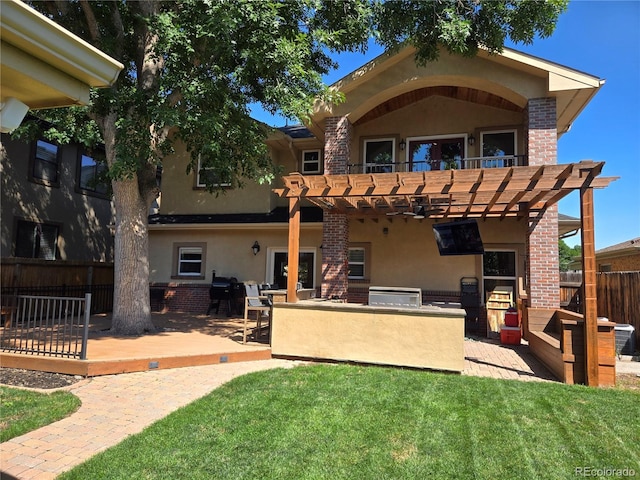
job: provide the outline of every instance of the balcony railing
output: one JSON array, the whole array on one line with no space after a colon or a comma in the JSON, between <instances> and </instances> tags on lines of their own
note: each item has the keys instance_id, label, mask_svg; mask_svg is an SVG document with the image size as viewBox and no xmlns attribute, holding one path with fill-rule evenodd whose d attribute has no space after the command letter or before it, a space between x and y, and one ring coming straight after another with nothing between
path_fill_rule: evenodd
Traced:
<instances>
[{"instance_id":1,"label":"balcony railing","mask_svg":"<svg viewBox=\"0 0 640 480\"><path fill-rule=\"evenodd\" d=\"M378 163L352 164L348 165L348 173L352 174L365 173L417 172L457 169L471 169L512 167L527 166L527 155L509 155L507 156L477 157L470 157L459 160L440 160L388 163Z\"/></svg>"}]
</instances>

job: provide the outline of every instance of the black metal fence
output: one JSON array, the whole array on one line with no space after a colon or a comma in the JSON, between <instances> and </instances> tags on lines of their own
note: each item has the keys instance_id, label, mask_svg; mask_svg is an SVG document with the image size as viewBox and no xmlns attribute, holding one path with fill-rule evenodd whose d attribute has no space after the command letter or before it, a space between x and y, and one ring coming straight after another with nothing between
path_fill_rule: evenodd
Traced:
<instances>
[{"instance_id":1,"label":"black metal fence","mask_svg":"<svg viewBox=\"0 0 640 480\"><path fill-rule=\"evenodd\" d=\"M461 159L443 160L438 159L434 160L425 160L406 162L401 162L387 163L386 161L370 163L348 164L348 174L377 173L406 172L419 172L460 169L500 168L511 167L527 166L528 160L527 155L508 155L506 156L478 157L470 157Z\"/></svg>"},{"instance_id":2,"label":"black metal fence","mask_svg":"<svg viewBox=\"0 0 640 480\"><path fill-rule=\"evenodd\" d=\"M0 292L2 296L2 305L15 306L15 300L11 297L22 296L70 297L84 297L85 293L90 293L92 297L91 308L91 314L105 313L113 311L113 294L114 284L96 285L62 285L58 286L18 287L3 287Z\"/></svg>"},{"instance_id":3,"label":"black metal fence","mask_svg":"<svg viewBox=\"0 0 640 480\"><path fill-rule=\"evenodd\" d=\"M91 294L87 293L82 298L62 297L51 297L28 295L20 295L16 297L16 303L11 312L6 312L0 336L2 351L40 355L87 359L87 348L88 330L91 306Z\"/></svg>"}]
</instances>

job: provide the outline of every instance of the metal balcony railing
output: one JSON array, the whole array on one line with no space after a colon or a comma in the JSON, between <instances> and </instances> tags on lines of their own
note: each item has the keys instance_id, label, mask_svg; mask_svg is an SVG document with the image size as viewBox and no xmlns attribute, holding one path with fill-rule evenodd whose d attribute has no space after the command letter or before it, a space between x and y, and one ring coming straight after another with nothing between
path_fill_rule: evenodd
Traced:
<instances>
[{"instance_id":1,"label":"metal balcony railing","mask_svg":"<svg viewBox=\"0 0 640 480\"><path fill-rule=\"evenodd\" d=\"M352 174L365 173L417 172L459 169L497 168L527 166L527 155L509 155L507 156L477 157L470 157L458 160L440 160L386 163L368 163L352 164L348 165L348 173Z\"/></svg>"}]
</instances>

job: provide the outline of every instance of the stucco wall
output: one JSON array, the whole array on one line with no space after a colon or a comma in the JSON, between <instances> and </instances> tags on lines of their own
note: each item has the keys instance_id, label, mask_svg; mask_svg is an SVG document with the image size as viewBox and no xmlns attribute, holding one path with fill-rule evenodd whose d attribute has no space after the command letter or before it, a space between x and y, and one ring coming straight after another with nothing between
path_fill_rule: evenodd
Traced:
<instances>
[{"instance_id":1,"label":"stucco wall","mask_svg":"<svg viewBox=\"0 0 640 480\"><path fill-rule=\"evenodd\" d=\"M234 276L241 281L263 282L268 278L267 271L270 249L286 249L288 244L288 227L284 225L267 229L221 229L174 231L150 230L150 282L155 283L210 283L211 271L215 269L218 276ZM371 285L418 287L424 290L459 291L461 277L476 277L482 280L482 265L480 256L440 256L437 247L432 229L432 221L396 218L390 221L385 219L376 222L372 220L359 221L355 219L350 220L350 245L365 245L370 252L365 280L351 281L350 285L358 285L366 288ZM513 250L517 252L517 272L521 284L524 271L524 246L527 223L513 219L499 220L478 221L485 249ZM205 279L172 278L175 243L202 243L206 245ZM303 225L300 243L301 249L313 248L316 252L315 285L319 287L321 280L322 250L322 231L319 225L312 227ZM254 257L250 247L256 239L261 246L261 251Z\"/></svg>"},{"instance_id":2,"label":"stucco wall","mask_svg":"<svg viewBox=\"0 0 640 480\"><path fill-rule=\"evenodd\" d=\"M444 310L435 314L425 309L415 310L365 307L349 304L340 304L313 300L294 304L274 304L271 337L272 354L276 355L361 362L456 371L461 372L464 367L464 310Z\"/></svg>"},{"instance_id":3,"label":"stucco wall","mask_svg":"<svg viewBox=\"0 0 640 480\"><path fill-rule=\"evenodd\" d=\"M58 258L62 260L113 261L113 239L109 227L114 221L115 212L110 200L76 192L78 160L78 146L72 144L60 146L59 173L59 186L48 186L30 181L29 169L32 152L30 143L11 140L8 135L2 135L2 144L6 150L6 157L2 161L2 201L0 206L1 212L1 257L14 256L16 220L22 220L59 225Z\"/></svg>"},{"instance_id":4,"label":"stucco wall","mask_svg":"<svg viewBox=\"0 0 640 480\"><path fill-rule=\"evenodd\" d=\"M364 139L379 136L395 136L398 142L403 138L444 135L450 136L472 134L477 138L474 146L467 145L466 157L481 156L480 145L480 131L486 131L508 129L517 129L517 154L524 154L523 117L522 113L498 109L439 96L433 96L364 124L356 126L351 147L350 164L362 164ZM396 151L397 157L396 162L408 161L409 150Z\"/></svg>"},{"instance_id":5,"label":"stucco wall","mask_svg":"<svg viewBox=\"0 0 640 480\"><path fill-rule=\"evenodd\" d=\"M332 116L340 116L351 112L354 121L374 106L402 93L423 87L444 85L469 87L489 92L501 96L522 107L526 105L526 99L547 96L547 79L543 76L533 76L482 57L467 58L449 55L443 52L438 62L432 62L423 67L416 67L413 55L407 55L401 60L390 65L386 70L377 76L364 82L356 81L347 87L347 101L333 108Z\"/></svg>"},{"instance_id":6,"label":"stucco wall","mask_svg":"<svg viewBox=\"0 0 640 480\"><path fill-rule=\"evenodd\" d=\"M166 158L163 163L162 184L163 193L159 213L164 214L208 214L231 213L268 213L272 208L271 190L272 186L268 184L261 185L253 181L248 181L243 189L230 189L217 196L208 192L204 189L196 187L196 171L186 172L190 158L183 145L179 144L176 147L176 153Z\"/></svg>"},{"instance_id":7,"label":"stucco wall","mask_svg":"<svg viewBox=\"0 0 640 480\"><path fill-rule=\"evenodd\" d=\"M394 217L391 221L384 219L379 222L367 220L362 223L356 220L350 222L350 243L369 243L371 251L370 271L366 275L371 285L419 287L425 290L436 290L459 291L461 277L473 277L482 278L482 261L480 256L440 256L433 233L431 220L419 220ZM496 220L478 221L480 233L485 249L496 249L513 250L517 252L519 278L524 274L524 245L527 226L525 222L509 219L504 221Z\"/></svg>"},{"instance_id":8,"label":"stucco wall","mask_svg":"<svg viewBox=\"0 0 640 480\"><path fill-rule=\"evenodd\" d=\"M270 248L288 249L288 227L284 225L267 229L234 229L164 231L150 230L150 282L155 283L210 283L212 270L216 270L216 275L222 277L234 277L243 282L253 281L259 283L267 280L267 265ZM174 243L205 243L206 250L205 278L196 280L185 278L172 278L172 269L175 261L174 254ZM301 229L300 244L302 250L309 248L316 250L316 265L315 284L320 285L321 274L319 270L322 238L321 230L318 226L314 228L305 228ZM262 248L254 257L251 247L257 239Z\"/></svg>"}]
</instances>

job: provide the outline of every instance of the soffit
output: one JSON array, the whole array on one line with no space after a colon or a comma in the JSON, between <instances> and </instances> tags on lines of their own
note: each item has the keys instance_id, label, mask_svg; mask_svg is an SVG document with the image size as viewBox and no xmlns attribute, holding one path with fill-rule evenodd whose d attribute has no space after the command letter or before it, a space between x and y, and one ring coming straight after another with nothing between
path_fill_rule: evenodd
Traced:
<instances>
[{"instance_id":1,"label":"soffit","mask_svg":"<svg viewBox=\"0 0 640 480\"><path fill-rule=\"evenodd\" d=\"M506 99L488 92L479 90L472 88L453 86L440 86L436 87L429 87L417 89L400 95L382 103L370 110L356 121L354 125L360 125L383 116L387 114L418 102L428 97L436 95L487 106L495 108L518 112L522 112L523 108Z\"/></svg>"},{"instance_id":2,"label":"soffit","mask_svg":"<svg viewBox=\"0 0 640 480\"><path fill-rule=\"evenodd\" d=\"M585 188L605 188L617 177L598 177L605 163L586 161L573 164L503 168L394 173L304 176L296 173L283 177L285 188L273 190L281 197L304 199L324 209L359 217L372 217L402 215L413 216L417 208L424 207L426 218L488 218L525 217L545 210L573 191Z\"/></svg>"}]
</instances>

